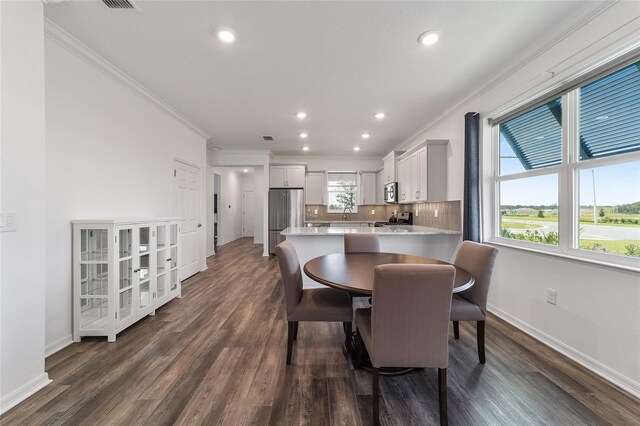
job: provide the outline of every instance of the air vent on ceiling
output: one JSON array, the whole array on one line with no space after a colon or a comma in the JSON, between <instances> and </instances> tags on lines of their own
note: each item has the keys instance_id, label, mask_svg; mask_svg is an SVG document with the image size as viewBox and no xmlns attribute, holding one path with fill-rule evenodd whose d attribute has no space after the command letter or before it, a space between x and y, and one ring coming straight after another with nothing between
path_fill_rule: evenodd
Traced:
<instances>
[{"instance_id":1,"label":"air vent on ceiling","mask_svg":"<svg viewBox=\"0 0 640 426\"><path fill-rule=\"evenodd\" d=\"M134 10L138 9L139 10L135 4L132 1L128 0L102 0L102 1L109 9L126 10Z\"/></svg>"},{"instance_id":2,"label":"air vent on ceiling","mask_svg":"<svg viewBox=\"0 0 640 426\"><path fill-rule=\"evenodd\" d=\"M263 140L268 141L273 141L274 139L273 137L268 135L264 135L263 137L262 135Z\"/></svg>"}]
</instances>

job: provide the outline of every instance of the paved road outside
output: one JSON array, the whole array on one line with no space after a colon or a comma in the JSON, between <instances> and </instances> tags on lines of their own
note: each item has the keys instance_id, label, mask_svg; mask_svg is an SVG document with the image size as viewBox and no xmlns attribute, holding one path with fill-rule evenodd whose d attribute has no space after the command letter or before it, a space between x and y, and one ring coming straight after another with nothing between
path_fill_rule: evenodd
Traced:
<instances>
[{"instance_id":1,"label":"paved road outside","mask_svg":"<svg viewBox=\"0 0 640 426\"><path fill-rule=\"evenodd\" d=\"M601 226L588 224L581 224L580 227L582 230L580 234L581 239L608 240L640 240L640 227L628 227L604 225ZM507 218L509 222L514 222L538 225L541 227L529 229L516 229L508 228L511 232L516 233L523 234L528 230L532 232L536 230L545 233L558 231L558 227L557 223L531 220Z\"/></svg>"}]
</instances>

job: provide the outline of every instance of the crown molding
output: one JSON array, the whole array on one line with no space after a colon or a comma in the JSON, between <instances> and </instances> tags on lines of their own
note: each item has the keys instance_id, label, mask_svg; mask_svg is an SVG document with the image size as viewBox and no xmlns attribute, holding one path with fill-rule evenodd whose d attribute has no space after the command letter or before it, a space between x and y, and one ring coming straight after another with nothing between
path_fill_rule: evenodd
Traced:
<instances>
[{"instance_id":1,"label":"crown molding","mask_svg":"<svg viewBox=\"0 0 640 426\"><path fill-rule=\"evenodd\" d=\"M151 92L101 56L79 40L67 32L48 18L45 17L44 33L47 38L53 41L107 76L120 85L143 98L150 103L169 114L194 132L206 139L211 137L206 131Z\"/></svg>"},{"instance_id":2,"label":"crown molding","mask_svg":"<svg viewBox=\"0 0 640 426\"><path fill-rule=\"evenodd\" d=\"M461 108L466 104L472 102L499 85L558 44L584 26L615 5L618 1L609 1L603 3L590 12L586 14L565 30L548 41L533 53L514 65L505 72L487 83L452 105L426 124L414 132L400 143L392 150L405 150L411 147L413 142L423 133L434 127L443 121L453 113Z\"/></svg>"}]
</instances>

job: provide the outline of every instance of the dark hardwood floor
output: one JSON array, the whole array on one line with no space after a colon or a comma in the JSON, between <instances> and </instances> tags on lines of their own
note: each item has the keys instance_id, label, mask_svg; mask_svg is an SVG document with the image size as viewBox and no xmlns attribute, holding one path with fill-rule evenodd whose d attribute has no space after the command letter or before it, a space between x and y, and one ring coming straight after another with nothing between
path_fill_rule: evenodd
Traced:
<instances>
[{"instance_id":1,"label":"dark hardwood floor","mask_svg":"<svg viewBox=\"0 0 640 426\"><path fill-rule=\"evenodd\" d=\"M1 417L0 424L184 424L335 424L354 425L371 423L371 379L368 372L350 370L340 348L343 339L342 324L301 323L290 367L285 366L286 334L282 288L278 285L279 274L275 258L261 257L262 249L244 238L219 248L219 254L208 260L208 269L183 283L183 298L175 300L119 335L113 344L102 338L85 338L46 359L46 369L54 382ZM594 424L640 424L640 402L603 381L591 373L495 317L488 318L486 333L487 364L478 364L474 328L462 322L460 340L450 339L450 362L448 372L449 421L451 425ZM383 424L438 424L437 371L428 369L396 377L381 377L381 420Z\"/></svg>"}]
</instances>

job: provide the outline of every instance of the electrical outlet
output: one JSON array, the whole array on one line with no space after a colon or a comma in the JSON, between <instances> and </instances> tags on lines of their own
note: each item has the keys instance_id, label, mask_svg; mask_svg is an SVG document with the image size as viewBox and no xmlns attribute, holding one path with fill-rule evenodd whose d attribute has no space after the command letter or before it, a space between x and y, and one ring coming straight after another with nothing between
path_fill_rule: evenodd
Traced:
<instances>
[{"instance_id":1,"label":"electrical outlet","mask_svg":"<svg viewBox=\"0 0 640 426\"><path fill-rule=\"evenodd\" d=\"M314 215L317 215L318 213L318 209L314 209Z\"/></svg>"},{"instance_id":2,"label":"electrical outlet","mask_svg":"<svg viewBox=\"0 0 640 426\"><path fill-rule=\"evenodd\" d=\"M438 216L438 209L435 209L434 212L434 217L437 218Z\"/></svg>"},{"instance_id":3,"label":"electrical outlet","mask_svg":"<svg viewBox=\"0 0 640 426\"><path fill-rule=\"evenodd\" d=\"M549 304L556 305L557 297L557 290L549 288L547 290L547 301Z\"/></svg>"},{"instance_id":4,"label":"electrical outlet","mask_svg":"<svg viewBox=\"0 0 640 426\"><path fill-rule=\"evenodd\" d=\"M372 209L371 211L371 215L375 215L375 209Z\"/></svg>"},{"instance_id":5,"label":"electrical outlet","mask_svg":"<svg viewBox=\"0 0 640 426\"><path fill-rule=\"evenodd\" d=\"M17 212L12 211L0 212L0 232L13 232L17 231Z\"/></svg>"}]
</instances>

